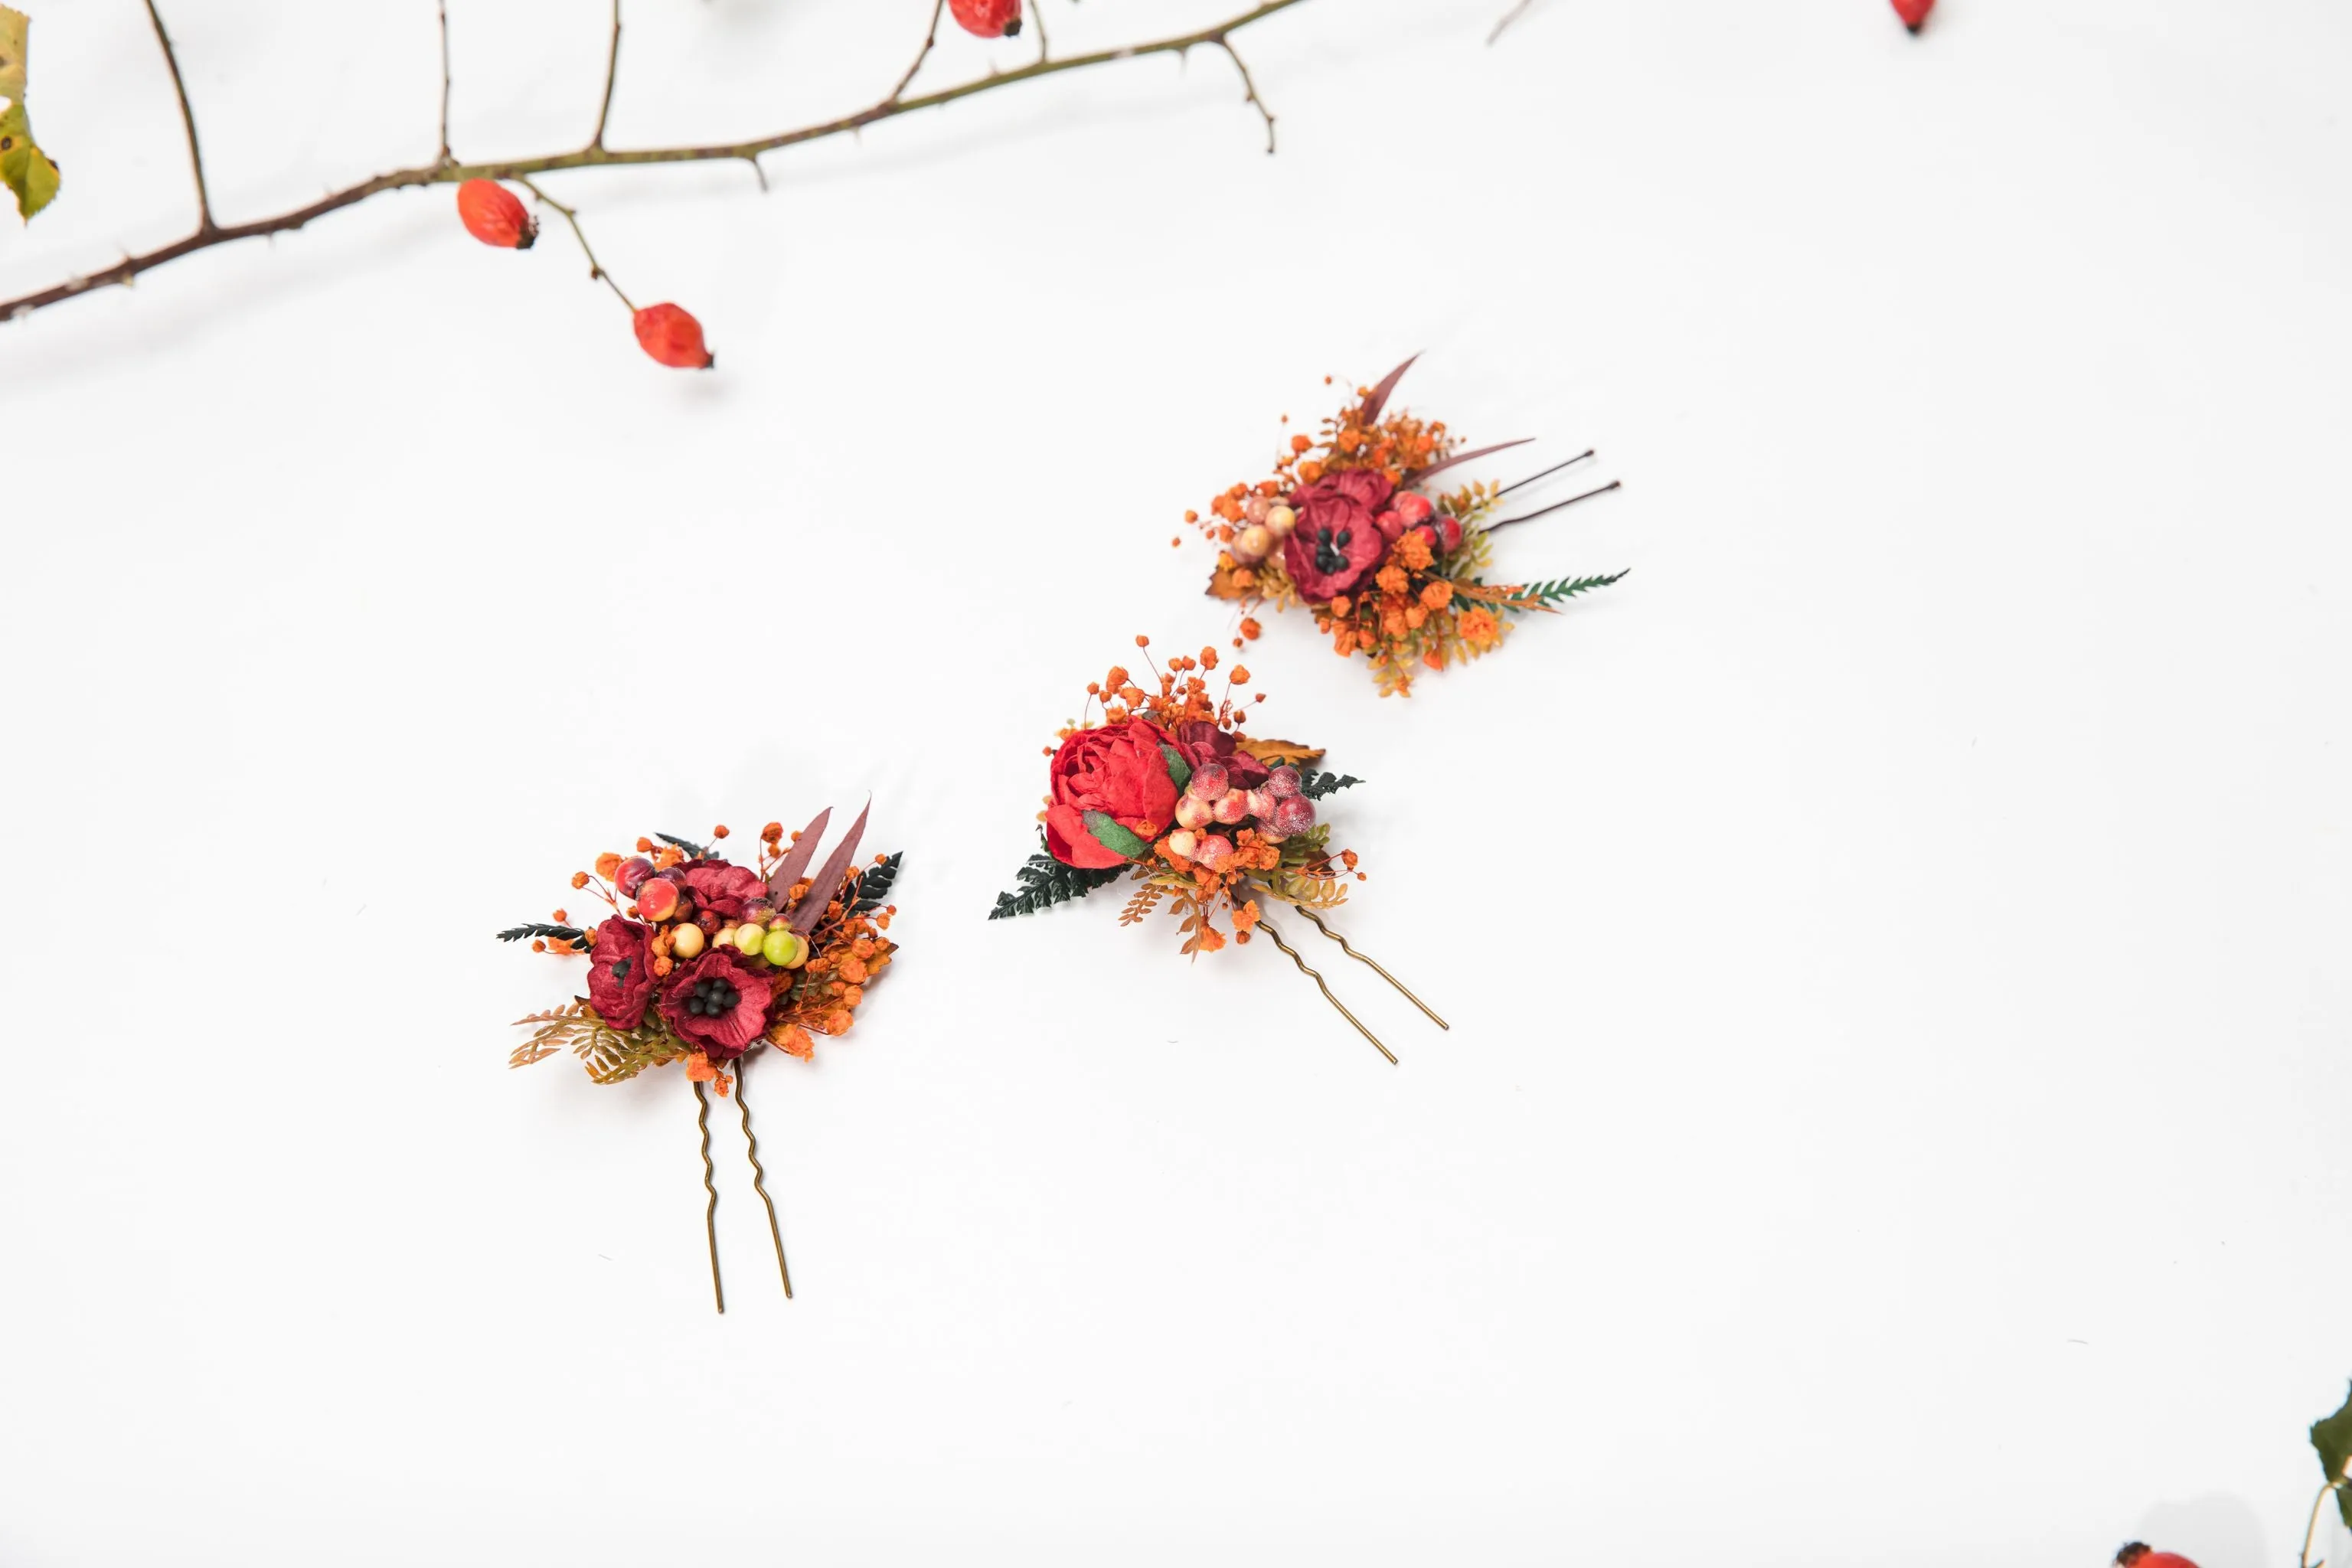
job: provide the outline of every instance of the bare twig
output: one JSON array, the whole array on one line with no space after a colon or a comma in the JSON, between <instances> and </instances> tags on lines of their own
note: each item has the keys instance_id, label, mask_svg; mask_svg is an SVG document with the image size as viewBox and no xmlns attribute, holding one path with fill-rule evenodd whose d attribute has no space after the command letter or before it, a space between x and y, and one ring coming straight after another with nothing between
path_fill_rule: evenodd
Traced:
<instances>
[{"instance_id":1,"label":"bare twig","mask_svg":"<svg viewBox=\"0 0 2352 1568\"><path fill-rule=\"evenodd\" d=\"M445 165L453 161L449 135L449 110L451 91L451 75L446 0L436 0L442 69L442 88L440 100L438 162Z\"/></svg>"},{"instance_id":2,"label":"bare twig","mask_svg":"<svg viewBox=\"0 0 2352 1568\"><path fill-rule=\"evenodd\" d=\"M621 0L613 0L611 37L603 97L594 132L588 145L593 149L602 149L615 86L622 30Z\"/></svg>"},{"instance_id":3,"label":"bare twig","mask_svg":"<svg viewBox=\"0 0 2352 1568\"><path fill-rule=\"evenodd\" d=\"M1490 47L1511 25L1526 14L1533 5L1535 0L1517 0L1517 4L1498 21L1491 32L1487 43Z\"/></svg>"},{"instance_id":4,"label":"bare twig","mask_svg":"<svg viewBox=\"0 0 2352 1568\"><path fill-rule=\"evenodd\" d=\"M1245 89L1245 101L1256 108L1264 121L1266 132L1266 152L1270 155L1276 152L1276 117L1260 97L1246 64L1228 38L1221 36L1213 41L1226 53L1237 68Z\"/></svg>"},{"instance_id":5,"label":"bare twig","mask_svg":"<svg viewBox=\"0 0 2352 1568\"><path fill-rule=\"evenodd\" d=\"M199 236L215 231L195 123L179 63L154 0L145 0L152 26L167 65L183 118L199 205Z\"/></svg>"},{"instance_id":6,"label":"bare twig","mask_svg":"<svg viewBox=\"0 0 2352 1568\"><path fill-rule=\"evenodd\" d=\"M1044 15L1044 0L1028 0L1027 7L1038 36L1038 63L1044 63L1050 58L1050 47Z\"/></svg>"},{"instance_id":7,"label":"bare twig","mask_svg":"<svg viewBox=\"0 0 2352 1568\"><path fill-rule=\"evenodd\" d=\"M610 275L602 267L592 248L573 208L548 195L540 186L526 176L515 175L517 182L530 191L537 201L562 215L570 226L590 266L592 280L602 280L635 316L636 308Z\"/></svg>"},{"instance_id":8,"label":"bare twig","mask_svg":"<svg viewBox=\"0 0 2352 1568\"><path fill-rule=\"evenodd\" d=\"M935 47L940 21L945 10L946 0L935 0L934 8L925 39L915 58L885 101L888 106L901 103L905 93Z\"/></svg>"},{"instance_id":9,"label":"bare twig","mask_svg":"<svg viewBox=\"0 0 2352 1568\"><path fill-rule=\"evenodd\" d=\"M725 143L615 150L594 143L569 153L489 163L435 163L378 174L288 212L242 224L213 223L206 196L202 223L194 234L106 268L0 304L0 321L11 320L102 288L126 284L142 274L213 246L299 230L316 219L389 191L464 182L472 178L508 179L577 168L757 159L763 153L860 131L870 124L1045 77L1158 55L1178 55L1206 45L1231 51L1230 36L1304 1L1260 0L1260 4L1212 26L1155 41L1039 62L924 94L905 96L912 69L888 97L851 114L747 141ZM936 0L931 39L945 0ZM930 47L929 38L914 68L919 69ZM198 189L203 195L201 162L197 163ZM194 122L187 121L193 154ZM1251 101L1265 113L1252 87Z\"/></svg>"}]
</instances>

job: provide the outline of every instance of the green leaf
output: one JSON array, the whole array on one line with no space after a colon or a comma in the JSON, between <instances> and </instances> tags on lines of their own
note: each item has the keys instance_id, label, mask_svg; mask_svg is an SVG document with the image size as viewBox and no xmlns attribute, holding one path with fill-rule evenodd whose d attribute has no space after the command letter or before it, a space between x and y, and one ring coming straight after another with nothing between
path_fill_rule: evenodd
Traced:
<instances>
[{"instance_id":1,"label":"green leaf","mask_svg":"<svg viewBox=\"0 0 2352 1568\"><path fill-rule=\"evenodd\" d=\"M1191 778L1192 770L1181 754L1172 745L1162 743L1160 748L1166 761L1177 792L1181 795L1185 791Z\"/></svg>"},{"instance_id":2,"label":"green leaf","mask_svg":"<svg viewBox=\"0 0 2352 1568\"><path fill-rule=\"evenodd\" d=\"M1326 772L1318 773L1310 769L1302 771L1301 794L1311 800L1319 800L1337 791L1366 782L1352 775L1342 775Z\"/></svg>"},{"instance_id":3,"label":"green leaf","mask_svg":"<svg viewBox=\"0 0 2352 1568\"><path fill-rule=\"evenodd\" d=\"M1088 832L1108 849L1130 860L1139 859L1150 852L1150 845L1107 813L1096 810L1085 813L1083 819Z\"/></svg>"},{"instance_id":4,"label":"green leaf","mask_svg":"<svg viewBox=\"0 0 2352 1568\"><path fill-rule=\"evenodd\" d=\"M2352 1472L2347 1472L2347 1462L2352 1462L2352 1393L2348 1393L2346 1403L2335 1413L2312 1426L2309 1435L2328 1481L2335 1482L2352 1480ZM2336 1491L2337 1505L2347 1526L2352 1528L2352 1484L2346 1484Z\"/></svg>"},{"instance_id":5,"label":"green leaf","mask_svg":"<svg viewBox=\"0 0 2352 1568\"><path fill-rule=\"evenodd\" d=\"M22 219L28 220L47 206L58 192L61 177L57 164L39 148L31 132L25 101L27 74L26 61L29 18L24 14L0 5L0 98L8 100L8 107L0 113L0 182L15 194Z\"/></svg>"}]
</instances>

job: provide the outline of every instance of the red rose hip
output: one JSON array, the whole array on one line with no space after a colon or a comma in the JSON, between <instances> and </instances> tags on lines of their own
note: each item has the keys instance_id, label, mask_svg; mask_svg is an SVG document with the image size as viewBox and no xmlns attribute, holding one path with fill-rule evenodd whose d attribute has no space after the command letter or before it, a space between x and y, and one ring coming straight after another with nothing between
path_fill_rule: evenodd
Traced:
<instances>
[{"instance_id":1,"label":"red rose hip","mask_svg":"<svg viewBox=\"0 0 2352 1568\"><path fill-rule=\"evenodd\" d=\"M537 237L537 225L520 200L494 181L478 178L465 181L457 187L457 201L460 219L468 232L483 243L499 247L521 249L530 247Z\"/></svg>"},{"instance_id":2,"label":"red rose hip","mask_svg":"<svg viewBox=\"0 0 2352 1568\"><path fill-rule=\"evenodd\" d=\"M716 358L706 348L701 325L690 313L672 303L659 303L635 310L634 321L635 334L644 352L662 364L676 368L710 369Z\"/></svg>"},{"instance_id":3,"label":"red rose hip","mask_svg":"<svg viewBox=\"0 0 2352 1568\"><path fill-rule=\"evenodd\" d=\"M1022 0L950 0L950 7L957 23L972 35L989 38L1017 36L1022 26Z\"/></svg>"}]
</instances>

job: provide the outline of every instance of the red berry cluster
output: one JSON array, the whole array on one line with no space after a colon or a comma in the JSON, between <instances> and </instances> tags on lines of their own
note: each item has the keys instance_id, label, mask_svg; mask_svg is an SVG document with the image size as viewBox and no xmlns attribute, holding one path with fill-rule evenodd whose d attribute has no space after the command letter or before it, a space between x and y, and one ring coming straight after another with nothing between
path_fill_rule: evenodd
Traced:
<instances>
[{"instance_id":1,"label":"red berry cluster","mask_svg":"<svg viewBox=\"0 0 2352 1568\"><path fill-rule=\"evenodd\" d=\"M485 244L502 248L529 249L537 238L538 226L519 198L495 181L475 177L460 184L456 196L459 216L467 232ZM659 363L675 368L709 369L716 361L705 343L700 322L683 308L667 301L640 309L631 306L635 333L644 352Z\"/></svg>"}]
</instances>

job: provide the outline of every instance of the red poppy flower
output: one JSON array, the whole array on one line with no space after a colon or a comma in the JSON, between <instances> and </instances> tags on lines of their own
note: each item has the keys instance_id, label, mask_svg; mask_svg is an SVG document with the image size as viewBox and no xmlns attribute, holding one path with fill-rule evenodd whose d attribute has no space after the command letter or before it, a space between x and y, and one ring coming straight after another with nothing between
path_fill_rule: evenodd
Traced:
<instances>
[{"instance_id":1,"label":"red poppy flower","mask_svg":"<svg viewBox=\"0 0 2352 1568\"><path fill-rule=\"evenodd\" d=\"M642 1022L654 983L647 927L630 921L615 918L603 921L595 931L588 988L590 1001L599 1016L612 1028L632 1030Z\"/></svg>"},{"instance_id":2,"label":"red poppy flower","mask_svg":"<svg viewBox=\"0 0 2352 1568\"><path fill-rule=\"evenodd\" d=\"M774 986L769 972L731 946L717 946L673 973L661 994L660 1009L664 1018L679 1039L718 1063L736 1058L765 1030Z\"/></svg>"},{"instance_id":3,"label":"red poppy flower","mask_svg":"<svg viewBox=\"0 0 2352 1568\"><path fill-rule=\"evenodd\" d=\"M1290 502L1298 518L1295 529L1284 543L1284 567L1303 597L1311 603L1323 603L1352 589L1383 555L1389 542L1377 519L1395 489L1384 475L1370 470L1349 470L1328 476L1293 493Z\"/></svg>"}]
</instances>

